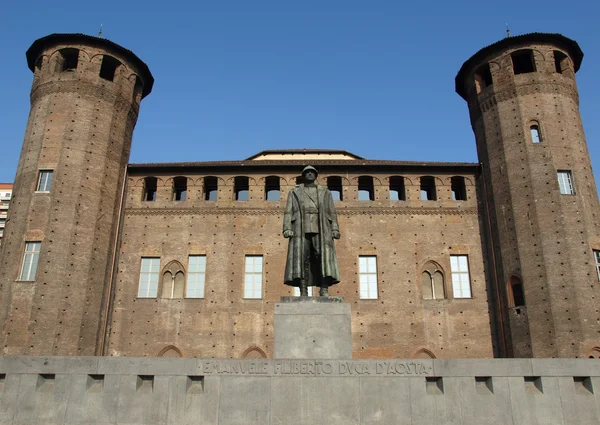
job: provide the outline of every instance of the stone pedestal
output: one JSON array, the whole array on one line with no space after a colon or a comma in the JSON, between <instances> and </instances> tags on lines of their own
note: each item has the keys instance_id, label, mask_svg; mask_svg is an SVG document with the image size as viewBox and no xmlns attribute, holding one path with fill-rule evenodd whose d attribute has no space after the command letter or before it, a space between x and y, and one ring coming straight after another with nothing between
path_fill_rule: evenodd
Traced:
<instances>
[{"instance_id":1,"label":"stone pedestal","mask_svg":"<svg viewBox=\"0 0 600 425\"><path fill-rule=\"evenodd\" d=\"M349 304L343 304L343 297L291 297L281 297L281 303L275 304L274 331L274 359L352 359L351 317Z\"/></svg>"}]
</instances>

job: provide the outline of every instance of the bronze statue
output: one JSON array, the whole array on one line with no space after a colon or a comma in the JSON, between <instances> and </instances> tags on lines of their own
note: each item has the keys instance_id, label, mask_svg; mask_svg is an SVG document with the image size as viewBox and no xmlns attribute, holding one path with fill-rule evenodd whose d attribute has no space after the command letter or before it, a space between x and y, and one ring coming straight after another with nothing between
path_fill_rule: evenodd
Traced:
<instances>
[{"instance_id":1,"label":"bronze statue","mask_svg":"<svg viewBox=\"0 0 600 425\"><path fill-rule=\"evenodd\" d=\"M285 285L300 287L300 296L308 296L308 286L316 286L320 288L319 296L329 296L328 287L339 282L340 278L334 243L334 239L340 239L339 227L331 193L328 188L315 183L318 172L313 166L306 166L302 172L304 182L292 189L288 196L283 226L283 236L289 239L289 243L285 273Z\"/></svg>"}]
</instances>

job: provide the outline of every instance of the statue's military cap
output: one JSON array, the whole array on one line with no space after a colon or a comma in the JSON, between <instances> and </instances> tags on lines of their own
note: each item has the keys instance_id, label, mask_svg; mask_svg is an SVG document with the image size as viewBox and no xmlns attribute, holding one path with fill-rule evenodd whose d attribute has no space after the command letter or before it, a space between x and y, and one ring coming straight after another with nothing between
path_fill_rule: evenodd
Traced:
<instances>
[{"instance_id":1,"label":"statue's military cap","mask_svg":"<svg viewBox=\"0 0 600 425\"><path fill-rule=\"evenodd\" d=\"M312 171L317 175L319 174L317 170L313 167L309 165L310 166L306 166L302 171L302 175L303 175L308 171Z\"/></svg>"}]
</instances>

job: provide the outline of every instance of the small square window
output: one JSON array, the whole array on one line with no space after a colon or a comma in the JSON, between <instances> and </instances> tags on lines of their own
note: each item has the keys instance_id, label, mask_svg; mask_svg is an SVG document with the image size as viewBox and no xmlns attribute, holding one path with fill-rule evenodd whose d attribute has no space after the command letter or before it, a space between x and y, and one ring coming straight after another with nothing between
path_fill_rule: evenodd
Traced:
<instances>
[{"instance_id":1,"label":"small square window","mask_svg":"<svg viewBox=\"0 0 600 425\"><path fill-rule=\"evenodd\" d=\"M41 170L39 173L37 188L38 193L39 192L49 192L51 186L53 174L53 170Z\"/></svg>"}]
</instances>

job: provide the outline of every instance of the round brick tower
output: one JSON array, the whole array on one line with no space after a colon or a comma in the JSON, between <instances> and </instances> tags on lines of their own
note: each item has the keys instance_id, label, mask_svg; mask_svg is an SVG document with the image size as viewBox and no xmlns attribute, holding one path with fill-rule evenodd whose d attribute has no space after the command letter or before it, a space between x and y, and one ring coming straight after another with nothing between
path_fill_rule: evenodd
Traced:
<instances>
[{"instance_id":1,"label":"round brick tower","mask_svg":"<svg viewBox=\"0 0 600 425\"><path fill-rule=\"evenodd\" d=\"M558 34L533 33L504 39L481 50L464 63L456 78L456 91L468 104L482 170L481 188L484 212L482 227L486 229L488 274L491 282L490 301L496 303L500 334L505 336L499 346L500 355L519 357L587 357L592 348L599 345L600 289L594 250L600 250L600 212L597 193L579 111L579 102L575 75L581 64L583 53L576 42Z\"/></svg>"},{"instance_id":2,"label":"round brick tower","mask_svg":"<svg viewBox=\"0 0 600 425\"><path fill-rule=\"evenodd\" d=\"M29 68L34 72L30 113L18 166L6 230L0 254L0 323L5 324L1 338L3 354L56 355L93 355L101 352L125 173L129 157L133 130L137 120L141 99L150 93L154 80L147 66L132 52L108 40L80 34L53 34L35 41L26 53Z\"/></svg>"}]
</instances>

